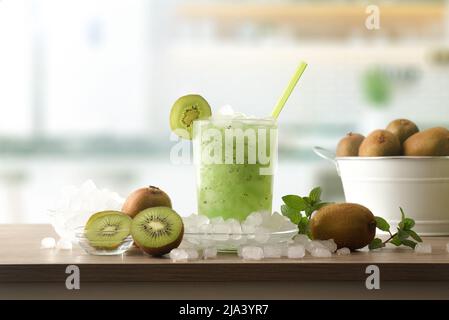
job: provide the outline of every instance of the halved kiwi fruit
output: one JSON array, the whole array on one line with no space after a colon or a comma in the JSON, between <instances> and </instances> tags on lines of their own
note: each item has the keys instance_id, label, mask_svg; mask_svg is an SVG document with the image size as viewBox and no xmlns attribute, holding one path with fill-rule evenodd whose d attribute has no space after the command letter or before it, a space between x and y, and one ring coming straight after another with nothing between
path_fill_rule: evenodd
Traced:
<instances>
[{"instance_id":1,"label":"halved kiwi fruit","mask_svg":"<svg viewBox=\"0 0 449 320\"><path fill-rule=\"evenodd\" d=\"M101 211L91 216L87 222L84 229L84 233L90 244L92 246L98 249L112 250L120 246L124 239L130 235L131 225L132 219L124 213L117 211Z\"/></svg>"},{"instance_id":2,"label":"halved kiwi fruit","mask_svg":"<svg viewBox=\"0 0 449 320\"><path fill-rule=\"evenodd\" d=\"M202 96L194 94L183 96L177 99L173 106L171 110L170 117L170 124L172 131L176 133L179 136L186 139L192 139L192 130L194 121L200 119L208 119L211 115L211 109L209 104Z\"/></svg>"},{"instance_id":3,"label":"halved kiwi fruit","mask_svg":"<svg viewBox=\"0 0 449 320\"><path fill-rule=\"evenodd\" d=\"M173 209L166 207L154 207L144 210L136 215L132 221L131 228L131 233L135 242L140 249L149 254L155 256L160 256L170 252L174 248L178 247L182 240L184 232L184 228L182 219Z\"/></svg>"}]
</instances>

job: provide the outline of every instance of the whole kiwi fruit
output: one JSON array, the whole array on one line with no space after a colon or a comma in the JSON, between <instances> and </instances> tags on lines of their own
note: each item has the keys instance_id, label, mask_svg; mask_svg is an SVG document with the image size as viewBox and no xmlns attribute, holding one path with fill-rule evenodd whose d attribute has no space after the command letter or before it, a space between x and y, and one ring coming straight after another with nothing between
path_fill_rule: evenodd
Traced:
<instances>
[{"instance_id":1,"label":"whole kiwi fruit","mask_svg":"<svg viewBox=\"0 0 449 320\"><path fill-rule=\"evenodd\" d=\"M122 208L122 212L123 212L133 218L140 212L148 208L157 207L167 207L171 208L172 206L171 200L167 194L162 190L157 187L153 186L146 187L140 188L131 193L127 198Z\"/></svg>"},{"instance_id":2,"label":"whole kiwi fruit","mask_svg":"<svg viewBox=\"0 0 449 320\"><path fill-rule=\"evenodd\" d=\"M397 119L393 121L387 126L386 130L389 131L397 136L401 144L407 139L411 136L420 131L417 125L413 122L407 119Z\"/></svg>"},{"instance_id":3,"label":"whole kiwi fruit","mask_svg":"<svg viewBox=\"0 0 449 320\"><path fill-rule=\"evenodd\" d=\"M362 205L350 203L343 203L339 204L333 204L323 207L314 214L310 221L310 229L313 240L326 240L333 239L339 248L346 247L353 250L362 248L371 243L375 236L376 232L376 223L375 218L371 211Z\"/></svg>"},{"instance_id":4,"label":"whole kiwi fruit","mask_svg":"<svg viewBox=\"0 0 449 320\"><path fill-rule=\"evenodd\" d=\"M364 157L373 157L396 156L401 155L402 150L400 142L397 136L389 131L385 130L376 130L366 137L360 146L359 151L359 156Z\"/></svg>"},{"instance_id":5,"label":"whole kiwi fruit","mask_svg":"<svg viewBox=\"0 0 449 320\"><path fill-rule=\"evenodd\" d=\"M436 127L415 134L410 137L403 143L404 156L449 156L449 132L446 128L440 127Z\"/></svg>"},{"instance_id":6,"label":"whole kiwi fruit","mask_svg":"<svg viewBox=\"0 0 449 320\"><path fill-rule=\"evenodd\" d=\"M337 146L336 153L337 157L354 157L358 156L359 150L359 148L361 144L365 138L363 135L356 133L349 132L345 137L340 140Z\"/></svg>"}]
</instances>

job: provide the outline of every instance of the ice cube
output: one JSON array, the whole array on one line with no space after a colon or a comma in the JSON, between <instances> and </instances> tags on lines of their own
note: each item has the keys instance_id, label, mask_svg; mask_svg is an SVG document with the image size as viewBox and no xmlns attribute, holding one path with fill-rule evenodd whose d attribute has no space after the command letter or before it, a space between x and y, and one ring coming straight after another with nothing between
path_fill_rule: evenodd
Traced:
<instances>
[{"instance_id":1,"label":"ice cube","mask_svg":"<svg viewBox=\"0 0 449 320\"><path fill-rule=\"evenodd\" d=\"M265 258L280 258L282 255L282 248L281 246L267 245L263 247L263 253Z\"/></svg>"},{"instance_id":2,"label":"ice cube","mask_svg":"<svg viewBox=\"0 0 449 320\"><path fill-rule=\"evenodd\" d=\"M200 254L198 250L193 248L188 248L184 249L186 251L188 258L188 260L196 260L200 258Z\"/></svg>"},{"instance_id":3,"label":"ice cube","mask_svg":"<svg viewBox=\"0 0 449 320\"><path fill-rule=\"evenodd\" d=\"M236 240L242 239L241 238L242 228L240 222L235 219L229 219L224 222L229 226L231 235L231 239Z\"/></svg>"},{"instance_id":4,"label":"ice cube","mask_svg":"<svg viewBox=\"0 0 449 320\"><path fill-rule=\"evenodd\" d=\"M251 234L255 232L256 228L256 226L248 223L246 222L245 222L241 225L242 231L243 233L247 234Z\"/></svg>"},{"instance_id":5,"label":"ice cube","mask_svg":"<svg viewBox=\"0 0 449 320\"><path fill-rule=\"evenodd\" d=\"M261 212L253 212L245 219L244 223L248 225L257 226L261 225L263 221L263 216Z\"/></svg>"},{"instance_id":6,"label":"ice cube","mask_svg":"<svg viewBox=\"0 0 449 320\"><path fill-rule=\"evenodd\" d=\"M215 247L207 247L209 248L205 248L203 252L203 258L206 259L212 259L217 257L217 248Z\"/></svg>"},{"instance_id":7,"label":"ice cube","mask_svg":"<svg viewBox=\"0 0 449 320\"><path fill-rule=\"evenodd\" d=\"M306 246L310 241L309 237L307 235L303 234L297 234L293 239L294 243L301 244L304 246Z\"/></svg>"},{"instance_id":8,"label":"ice cube","mask_svg":"<svg viewBox=\"0 0 449 320\"><path fill-rule=\"evenodd\" d=\"M198 225L199 226L207 224L209 224L209 218L204 215L197 214L195 218L195 220Z\"/></svg>"},{"instance_id":9,"label":"ice cube","mask_svg":"<svg viewBox=\"0 0 449 320\"><path fill-rule=\"evenodd\" d=\"M328 250L326 246L323 245L320 241L314 240L309 242L308 242L305 247L308 252L311 253L312 253L313 250L317 248L320 248Z\"/></svg>"},{"instance_id":10,"label":"ice cube","mask_svg":"<svg viewBox=\"0 0 449 320\"><path fill-rule=\"evenodd\" d=\"M214 224L212 225L218 224L222 224L224 223L224 219L221 217L215 217L211 219L210 220L210 224Z\"/></svg>"},{"instance_id":11,"label":"ice cube","mask_svg":"<svg viewBox=\"0 0 449 320\"><path fill-rule=\"evenodd\" d=\"M56 246L57 249L62 250L72 250L72 243L70 239L64 238L60 238L57 243Z\"/></svg>"},{"instance_id":12,"label":"ice cube","mask_svg":"<svg viewBox=\"0 0 449 320\"><path fill-rule=\"evenodd\" d=\"M326 248L315 247L311 252L311 254L313 257L324 258L331 257L332 255L332 253Z\"/></svg>"},{"instance_id":13,"label":"ice cube","mask_svg":"<svg viewBox=\"0 0 449 320\"><path fill-rule=\"evenodd\" d=\"M277 231L284 231L297 230L297 228L298 226L290 221L288 218L285 218L284 221L280 227L281 228Z\"/></svg>"},{"instance_id":14,"label":"ice cube","mask_svg":"<svg viewBox=\"0 0 449 320\"><path fill-rule=\"evenodd\" d=\"M189 256L187 251L185 249L177 248L172 250L171 250L169 254L170 259L174 262L181 261L187 261Z\"/></svg>"},{"instance_id":15,"label":"ice cube","mask_svg":"<svg viewBox=\"0 0 449 320\"><path fill-rule=\"evenodd\" d=\"M336 251L337 249L337 245L332 238L328 240L324 240L318 241L322 244L332 253Z\"/></svg>"},{"instance_id":16,"label":"ice cube","mask_svg":"<svg viewBox=\"0 0 449 320\"><path fill-rule=\"evenodd\" d=\"M271 215L269 215L263 216L263 221L262 226L274 232L278 231L282 228L281 227L285 222L285 217L276 212L275 212Z\"/></svg>"},{"instance_id":17,"label":"ice cube","mask_svg":"<svg viewBox=\"0 0 449 320\"><path fill-rule=\"evenodd\" d=\"M414 250L415 250L415 253L422 254L431 254L432 252L432 247L430 243L417 243Z\"/></svg>"},{"instance_id":18,"label":"ice cube","mask_svg":"<svg viewBox=\"0 0 449 320\"><path fill-rule=\"evenodd\" d=\"M339 249L336 252L337 255L350 255L351 253L349 248L344 247Z\"/></svg>"},{"instance_id":19,"label":"ice cube","mask_svg":"<svg viewBox=\"0 0 449 320\"><path fill-rule=\"evenodd\" d=\"M218 241L227 241L229 238L230 231L231 231L229 226L227 224L223 223L221 224L217 224L213 225L213 239L217 240Z\"/></svg>"},{"instance_id":20,"label":"ice cube","mask_svg":"<svg viewBox=\"0 0 449 320\"><path fill-rule=\"evenodd\" d=\"M303 245L295 244L297 245L290 246L288 247L287 252L287 257L290 259L299 259L304 257L305 255L305 249Z\"/></svg>"},{"instance_id":21,"label":"ice cube","mask_svg":"<svg viewBox=\"0 0 449 320\"><path fill-rule=\"evenodd\" d=\"M259 260L263 259L264 255L263 253L263 249L259 247L253 246L246 246L242 248L241 255L243 259L248 260Z\"/></svg>"},{"instance_id":22,"label":"ice cube","mask_svg":"<svg viewBox=\"0 0 449 320\"><path fill-rule=\"evenodd\" d=\"M56 240L52 237L46 237L41 240L41 249L51 249L55 248L56 244Z\"/></svg>"},{"instance_id":23,"label":"ice cube","mask_svg":"<svg viewBox=\"0 0 449 320\"><path fill-rule=\"evenodd\" d=\"M220 107L218 111L218 115L221 116L233 116L235 113L232 107L233 106L227 105L223 105L225 106Z\"/></svg>"},{"instance_id":24,"label":"ice cube","mask_svg":"<svg viewBox=\"0 0 449 320\"><path fill-rule=\"evenodd\" d=\"M254 240L259 243L266 243L269 239L271 234L270 230L267 229L263 227L259 227L255 229L254 236L255 234Z\"/></svg>"}]
</instances>

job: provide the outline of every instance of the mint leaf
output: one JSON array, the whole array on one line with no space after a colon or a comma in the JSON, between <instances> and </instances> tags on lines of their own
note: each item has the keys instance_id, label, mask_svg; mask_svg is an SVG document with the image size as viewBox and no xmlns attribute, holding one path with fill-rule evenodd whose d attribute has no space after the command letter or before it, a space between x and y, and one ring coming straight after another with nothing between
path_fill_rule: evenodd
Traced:
<instances>
[{"instance_id":1,"label":"mint leaf","mask_svg":"<svg viewBox=\"0 0 449 320\"><path fill-rule=\"evenodd\" d=\"M381 230L387 232L390 230L390 226L386 220L381 217L377 217L376 215L375 219L376 223L376 227Z\"/></svg>"},{"instance_id":2,"label":"mint leaf","mask_svg":"<svg viewBox=\"0 0 449 320\"><path fill-rule=\"evenodd\" d=\"M398 232L397 235L398 237L402 242L410 236L410 233L409 232L398 228Z\"/></svg>"},{"instance_id":3,"label":"mint leaf","mask_svg":"<svg viewBox=\"0 0 449 320\"><path fill-rule=\"evenodd\" d=\"M381 248L385 246L382 241L381 239L377 238L375 238L369 245L369 249L372 250Z\"/></svg>"},{"instance_id":4,"label":"mint leaf","mask_svg":"<svg viewBox=\"0 0 449 320\"><path fill-rule=\"evenodd\" d=\"M405 218L399 223L399 227L404 230L408 231L412 229L415 225L415 221L413 219L409 218Z\"/></svg>"},{"instance_id":5,"label":"mint leaf","mask_svg":"<svg viewBox=\"0 0 449 320\"><path fill-rule=\"evenodd\" d=\"M390 243L396 246L400 246L402 243L401 238L400 240L397 234L390 240Z\"/></svg>"},{"instance_id":6,"label":"mint leaf","mask_svg":"<svg viewBox=\"0 0 449 320\"><path fill-rule=\"evenodd\" d=\"M309 222L308 218L304 217L302 217L299 222L298 225L298 230L299 234L308 234L309 228Z\"/></svg>"},{"instance_id":7,"label":"mint leaf","mask_svg":"<svg viewBox=\"0 0 449 320\"><path fill-rule=\"evenodd\" d=\"M412 230L410 230L408 231L411 237L418 242L422 242L422 240L420 236L414 231Z\"/></svg>"},{"instance_id":8,"label":"mint leaf","mask_svg":"<svg viewBox=\"0 0 449 320\"><path fill-rule=\"evenodd\" d=\"M293 209L297 209L296 210L302 211L306 209L307 205L306 201L301 197L296 195L287 195L283 197L282 198L282 199L286 205Z\"/></svg>"},{"instance_id":9,"label":"mint leaf","mask_svg":"<svg viewBox=\"0 0 449 320\"><path fill-rule=\"evenodd\" d=\"M289 218L292 223L297 224L300 222L301 218L301 216L300 211L297 210L292 208L287 205L282 205L281 208L281 213L288 218Z\"/></svg>"},{"instance_id":10,"label":"mint leaf","mask_svg":"<svg viewBox=\"0 0 449 320\"><path fill-rule=\"evenodd\" d=\"M400 207L401 215L401 222L405 220L405 215L404 211L402 207Z\"/></svg>"},{"instance_id":11,"label":"mint leaf","mask_svg":"<svg viewBox=\"0 0 449 320\"><path fill-rule=\"evenodd\" d=\"M410 240L402 240L402 244L409 247L413 249L415 248L416 244L414 241Z\"/></svg>"},{"instance_id":12,"label":"mint leaf","mask_svg":"<svg viewBox=\"0 0 449 320\"><path fill-rule=\"evenodd\" d=\"M310 201L314 204L321 201L322 190L321 187L317 187L313 189L312 190L309 195L309 197Z\"/></svg>"}]
</instances>

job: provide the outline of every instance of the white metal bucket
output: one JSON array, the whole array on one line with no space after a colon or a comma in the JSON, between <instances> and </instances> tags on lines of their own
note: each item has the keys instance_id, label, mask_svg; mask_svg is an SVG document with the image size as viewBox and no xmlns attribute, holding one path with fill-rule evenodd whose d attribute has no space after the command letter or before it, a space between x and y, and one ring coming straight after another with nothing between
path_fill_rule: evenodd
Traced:
<instances>
[{"instance_id":1,"label":"white metal bucket","mask_svg":"<svg viewBox=\"0 0 449 320\"><path fill-rule=\"evenodd\" d=\"M388 220L392 226L396 226L401 216L399 207L403 208L407 215L414 219L416 223L415 229L419 234L435 236L449 235L449 157L336 157L332 152L316 146L314 150L317 155L334 163L341 178L344 190L346 201L363 205L370 209L374 215L381 216Z\"/></svg>"}]
</instances>

